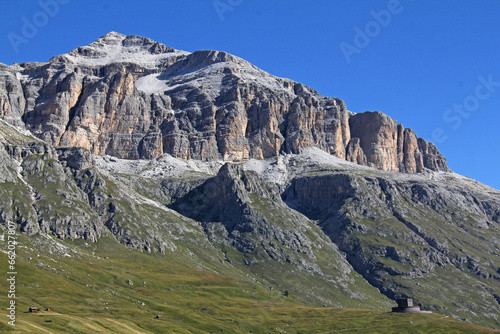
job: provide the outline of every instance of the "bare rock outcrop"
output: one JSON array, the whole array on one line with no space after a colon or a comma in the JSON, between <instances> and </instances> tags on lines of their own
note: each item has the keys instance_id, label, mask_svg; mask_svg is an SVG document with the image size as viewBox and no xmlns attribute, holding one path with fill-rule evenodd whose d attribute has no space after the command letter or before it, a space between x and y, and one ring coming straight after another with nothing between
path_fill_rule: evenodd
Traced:
<instances>
[{"instance_id":1,"label":"bare rock outcrop","mask_svg":"<svg viewBox=\"0 0 500 334\"><path fill-rule=\"evenodd\" d=\"M426 168L431 170L440 171L449 171L444 158L437 149L435 145L417 137L414 131L409 128L405 128L390 117L380 112L366 112L350 116L349 122L352 139L347 148L347 160L379 169L388 171L410 173L417 173L424 172Z\"/></svg>"},{"instance_id":2,"label":"bare rock outcrop","mask_svg":"<svg viewBox=\"0 0 500 334\"><path fill-rule=\"evenodd\" d=\"M337 157L376 168L395 172L418 173L426 169L448 171L446 161L433 144L428 143L380 112L352 114L341 99L322 96L312 89L294 81L273 76L242 59L224 52L214 51L200 51L189 53L173 49L144 37L123 35L112 32L85 46L55 57L45 63L26 63L0 67L0 116L11 124L27 128L40 138L56 146L82 147L96 154L105 154L128 159L154 159L166 153L182 159L241 161L273 157L283 153L301 153L305 147L315 146Z\"/></svg>"}]
</instances>

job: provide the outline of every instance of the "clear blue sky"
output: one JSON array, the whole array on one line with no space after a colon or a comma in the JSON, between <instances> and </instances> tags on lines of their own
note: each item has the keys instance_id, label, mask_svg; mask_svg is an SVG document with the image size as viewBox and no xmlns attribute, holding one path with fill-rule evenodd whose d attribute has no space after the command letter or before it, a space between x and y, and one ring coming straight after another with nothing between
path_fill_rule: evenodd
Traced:
<instances>
[{"instance_id":1,"label":"clear blue sky","mask_svg":"<svg viewBox=\"0 0 500 334\"><path fill-rule=\"evenodd\" d=\"M375 1L331 0L316 1L228 0L170 0L164 1L68 0L12 1L0 0L0 62L8 64L29 61L47 61L51 57L89 43L110 31L146 36L174 48L189 51L204 49L223 50L241 57L275 75L289 78L312 87L322 94L342 98L350 110L357 112L380 110L416 131L417 135L435 143L448 160L449 166L457 173L471 177L500 190L500 180L498 176L500 133L499 129L500 85L500 1L492 0L473 1L455 0L387 0Z\"/></svg>"}]
</instances>

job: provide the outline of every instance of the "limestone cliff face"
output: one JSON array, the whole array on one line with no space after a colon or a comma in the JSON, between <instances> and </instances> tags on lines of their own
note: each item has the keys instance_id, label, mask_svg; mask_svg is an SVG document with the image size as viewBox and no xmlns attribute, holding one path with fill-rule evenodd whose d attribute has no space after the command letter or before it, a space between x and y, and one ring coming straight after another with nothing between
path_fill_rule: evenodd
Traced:
<instances>
[{"instance_id":1,"label":"limestone cliff face","mask_svg":"<svg viewBox=\"0 0 500 334\"><path fill-rule=\"evenodd\" d=\"M240 58L219 51L199 51L191 53L175 50L143 37L109 33L89 45L55 57L45 63L29 63L0 66L0 116L9 123L27 128L40 138L56 146L69 146L86 148L95 154L106 154L129 159L152 159L167 153L182 159L243 161L253 158L261 159L276 156L282 153L300 153L306 147L314 146L342 159L388 171L418 173L426 169L448 171L446 161L433 144L418 138L412 130L404 128L389 117L379 112L355 114L348 111L342 100L319 95L316 91L292 80L274 77Z\"/></svg>"},{"instance_id":2,"label":"limestone cliff face","mask_svg":"<svg viewBox=\"0 0 500 334\"><path fill-rule=\"evenodd\" d=\"M411 173L419 173L425 171L425 169L447 171L446 162L435 146L435 145L417 137L414 131L409 128L405 128L390 117L379 112L366 112L351 116L349 120L350 129L352 138L347 148L347 160L364 165L387 171Z\"/></svg>"}]
</instances>

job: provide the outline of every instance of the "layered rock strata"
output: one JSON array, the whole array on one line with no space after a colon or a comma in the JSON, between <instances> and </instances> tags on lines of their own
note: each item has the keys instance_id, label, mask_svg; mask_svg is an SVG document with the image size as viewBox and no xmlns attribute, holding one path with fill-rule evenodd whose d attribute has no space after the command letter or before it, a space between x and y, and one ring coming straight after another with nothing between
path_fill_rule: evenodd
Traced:
<instances>
[{"instance_id":1,"label":"layered rock strata","mask_svg":"<svg viewBox=\"0 0 500 334\"><path fill-rule=\"evenodd\" d=\"M347 110L343 100L320 95L312 89L294 81L272 76L240 58L219 51L200 51L189 53L170 48L144 37L123 35L112 32L90 44L54 58L45 63L27 63L8 66L0 65L0 117L10 123L28 129L40 138L56 146L68 146L85 148L96 154L105 154L128 159L152 159L167 153L175 157L185 159L239 161L268 158L284 153L301 153L305 147L314 146L342 159L388 171L416 173L426 170L448 171L446 161L434 145L417 137L415 133L380 112L355 114Z\"/></svg>"}]
</instances>

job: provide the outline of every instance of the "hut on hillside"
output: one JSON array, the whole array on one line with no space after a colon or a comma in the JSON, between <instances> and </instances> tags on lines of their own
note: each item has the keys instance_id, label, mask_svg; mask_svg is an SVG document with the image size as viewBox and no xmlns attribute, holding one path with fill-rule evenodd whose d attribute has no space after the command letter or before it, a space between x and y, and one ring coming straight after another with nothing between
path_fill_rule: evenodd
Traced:
<instances>
[{"instance_id":1,"label":"hut on hillside","mask_svg":"<svg viewBox=\"0 0 500 334\"><path fill-rule=\"evenodd\" d=\"M398 306L392 308L392 312L403 313L419 313L421 312L420 307L413 304L413 300L411 299L398 299L397 302Z\"/></svg>"}]
</instances>

